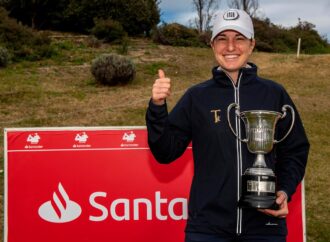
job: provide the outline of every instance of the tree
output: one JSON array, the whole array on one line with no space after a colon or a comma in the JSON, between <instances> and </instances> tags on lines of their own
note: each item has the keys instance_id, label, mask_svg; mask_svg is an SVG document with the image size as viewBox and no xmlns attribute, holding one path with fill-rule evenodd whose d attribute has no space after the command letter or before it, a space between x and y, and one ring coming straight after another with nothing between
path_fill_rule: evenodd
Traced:
<instances>
[{"instance_id":1,"label":"tree","mask_svg":"<svg viewBox=\"0 0 330 242\"><path fill-rule=\"evenodd\" d=\"M48 39L47 33L34 31L30 28L22 25L17 22L16 19L10 18L7 11L4 8L0 7L0 46L8 50L11 58L14 62L22 59L29 60L39 60L46 57L46 58L50 56L54 53L52 48L50 45L51 41L49 37Z\"/></svg>"},{"instance_id":2,"label":"tree","mask_svg":"<svg viewBox=\"0 0 330 242\"><path fill-rule=\"evenodd\" d=\"M302 52L309 53L329 53L329 48L330 46L327 39L324 37L320 36L318 32L315 29L316 26L312 23L306 21L302 21L299 17L298 20L298 24L294 27L290 29L290 33L294 35L295 39L295 45L296 43L297 38L301 38L302 42L301 43L301 48Z\"/></svg>"},{"instance_id":3,"label":"tree","mask_svg":"<svg viewBox=\"0 0 330 242\"><path fill-rule=\"evenodd\" d=\"M193 5L195 9L197 12L197 18L195 18L195 25L200 33L202 33L210 29L210 23L213 16L214 12L218 7L218 3L221 1L213 0L193 0Z\"/></svg>"},{"instance_id":4,"label":"tree","mask_svg":"<svg viewBox=\"0 0 330 242\"><path fill-rule=\"evenodd\" d=\"M19 21L26 25L30 26L34 29L40 29L43 25L47 26L50 19L49 14L52 12L62 12L63 9L59 9L58 6L64 5L61 3L68 0L51 1L47 0L0 0L0 5L6 8L9 12L10 17L16 18Z\"/></svg>"},{"instance_id":5,"label":"tree","mask_svg":"<svg viewBox=\"0 0 330 242\"><path fill-rule=\"evenodd\" d=\"M240 9L246 11L250 16L255 17L256 15L256 13L259 7L259 1L257 0L229 0L228 2L228 6L231 8Z\"/></svg>"},{"instance_id":6,"label":"tree","mask_svg":"<svg viewBox=\"0 0 330 242\"><path fill-rule=\"evenodd\" d=\"M94 26L94 19L111 19L120 22L128 34L133 35L137 35L144 34L148 35L152 28L158 24L160 20L160 11L159 6L160 0L76 0L58 0L54 1L46 0L0 0L0 6L4 6L9 12L11 17L15 18L25 25L38 29L51 29L63 31L70 31L84 33L89 33Z\"/></svg>"},{"instance_id":7,"label":"tree","mask_svg":"<svg viewBox=\"0 0 330 242\"><path fill-rule=\"evenodd\" d=\"M137 0L133 1L129 0L117 0L117 9L121 9L120 11L116 11L112 16L113 19L121 22L126 32L130 35L135 35L144 34L149 35L150 30L158 24L160 20L159 0Z\"/></svg>"}]
</instances>

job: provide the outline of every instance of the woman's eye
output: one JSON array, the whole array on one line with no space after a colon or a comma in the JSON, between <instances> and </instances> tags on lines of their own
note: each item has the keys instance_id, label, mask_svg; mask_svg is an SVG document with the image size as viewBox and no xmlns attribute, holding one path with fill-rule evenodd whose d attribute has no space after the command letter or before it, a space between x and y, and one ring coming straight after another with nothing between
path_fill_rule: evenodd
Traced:
<instances>
[{"instance_id":1,"label":"woman's eye","mask_svg":"<svg viewBox=\"0 0 330 242\"><path fill-rule=\"evenodd\" d=\"M218 40L223 41L227 39L224 37L219 37Z\"/></svg>"},{"instance_id":2,"label":"woman's eye","mask_svg":"<svg viewBox=\"0 0 330 242\"><path fill-rule=\"evenodd\" d=\"M240 37L236 37L237 42L238 41L242 41L246 39L242 36L238 36Z\"/></svg>"},{"instance_id":3,"label":"woman's eye","mask_svg":"<svg viewBox=\"0 0 330 242\"><path fill-rule=\"evenodd\" d=\"M228 39L224 37L219 37L218 36L217 41L226 41Z\"/></svg>"}]
</instances>

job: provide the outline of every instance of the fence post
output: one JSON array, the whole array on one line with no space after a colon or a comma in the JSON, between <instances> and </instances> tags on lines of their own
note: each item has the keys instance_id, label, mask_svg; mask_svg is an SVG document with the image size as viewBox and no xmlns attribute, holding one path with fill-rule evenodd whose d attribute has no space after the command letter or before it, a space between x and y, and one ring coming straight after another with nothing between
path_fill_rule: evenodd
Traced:
<instances>
[{"instance_id":1,"label":"fence post","mask_svg":"<svg viewBox=\"0 0 330 242\"><path fill-rule=\"evenodd\" d=\"M299 58L300 54L301 42L301 38L298 38L298 42L297 51L297 58Z\"/></svg>"}]
</instances>

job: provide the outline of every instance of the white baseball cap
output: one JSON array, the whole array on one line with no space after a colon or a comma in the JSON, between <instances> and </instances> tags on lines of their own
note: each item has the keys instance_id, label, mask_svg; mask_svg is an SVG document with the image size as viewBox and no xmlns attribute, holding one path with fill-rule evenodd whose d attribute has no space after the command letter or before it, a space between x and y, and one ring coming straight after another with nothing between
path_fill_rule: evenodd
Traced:
<instances>
[{"instance_id":1,"label":"white baseball cap","mask_svg":"<svg viewBox=\"0 0 330 242\"><path fill-rule=\"evenodd\" d=\"M218 12L214 18L213 23L212 35L211 42L212 42L217 35L222 32L226 30L234 30L240 33L249 39L253 39L254 37L254 29L251 17L244 11L242 10L234 9L230 9L224 12Z\"/></svg>"}]
</instances>

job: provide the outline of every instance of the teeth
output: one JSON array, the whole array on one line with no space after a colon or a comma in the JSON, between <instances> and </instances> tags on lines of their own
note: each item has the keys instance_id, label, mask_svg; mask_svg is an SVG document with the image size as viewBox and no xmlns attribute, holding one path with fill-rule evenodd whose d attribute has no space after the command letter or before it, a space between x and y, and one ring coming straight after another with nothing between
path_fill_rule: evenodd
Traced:
<instances>
[{"instance_id":1,"label":"teeth","mask_svg":"<svg viewBox=\"0 0 330 242\"><path fill-rule=\"evenodd\" d=\"M225 58L232 59L236 58L239 56L237 55L226 55Z\"/></svg>"}]
</instances>

